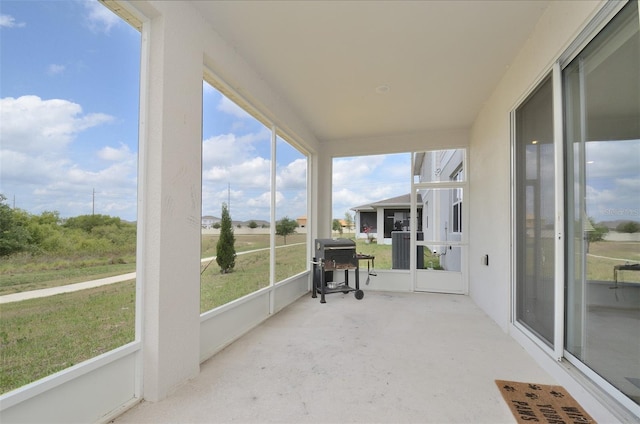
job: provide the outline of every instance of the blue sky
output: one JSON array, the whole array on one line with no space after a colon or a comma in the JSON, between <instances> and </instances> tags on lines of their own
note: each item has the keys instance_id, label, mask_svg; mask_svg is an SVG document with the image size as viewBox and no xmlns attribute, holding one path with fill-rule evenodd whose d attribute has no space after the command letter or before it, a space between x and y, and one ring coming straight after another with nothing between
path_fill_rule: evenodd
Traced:
<instances>
[{"instance_id":1,"label":"blue sky","mask_svg":"<svg viewBox=\"0 0 640 424\"><path fill-rule=\"evenodd\" d=\"M6 196L9 204L35 214L45 211L58 211L63 218L95 212L131 220L136 220L140 38L140 33L95 1L76 0L56 1L23 1L3 0L0 4L0 41L1 45L0 104L2 123L0 130L0 192ZM270 219L270 133L260 123L204 82L203 91L203 214L219 216L222 202L230 201L233 220ZM334 164L334 216L341 219L351 207L409 192L408 155L335 159ZM277 144L276 219L286 216L293 218L306 214L306 161L303 155L280 139Z\"/></svg>"},{"instance_id":2,"label":"blue sky","mask_svg":"<svg viewBox=\"0 0 640 424\"><path fill-rule=\"evenodd\" d=\"M350 212L353 217L354 212L349 210L350 208L410 193L411 173L411 158L409 153L388 155L366 156L343 158L335 158L333 162L333 213L335 218L344 218L346 212Z\"/></svg>"},{"instance_id":3,"label":"blue sky","mask_svg":"<svg viewBox=\"0 0 640 424\"><path fill-rule=\"evenodd\" d=\"M0 192L6 196L9 204L36 214L46 210L56 210L64 217L92 213L95 188L95 212L136 220L136 191L140 34L96 2L72 1L4 1L0 3L0 41L1 45L0 106L2 115L0 173Z\"/></svg>"}]
</instances>

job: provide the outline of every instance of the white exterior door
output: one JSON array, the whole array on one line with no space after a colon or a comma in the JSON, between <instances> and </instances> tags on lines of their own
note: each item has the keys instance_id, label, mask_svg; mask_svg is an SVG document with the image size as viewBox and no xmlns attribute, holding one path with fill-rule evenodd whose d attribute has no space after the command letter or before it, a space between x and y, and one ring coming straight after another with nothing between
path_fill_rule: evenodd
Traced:
<instances>
[{"instance_id":1,"label":"white exterior door","mask_svg":"<svg viewBox=\"0 0 640 424\"><path fill-rule=\"evenodd\" d=\"M464 199L468 184L466 176L466 149L451 149L414 153L412 158L413 168L411 204L411 216L418 216L416 212L418 204L422 204L422 221L420 226L414 219L411 226L411 255L410 260L415 290L435 292L464 294L468 293L467 258L467 244L466 231L468 224L467 203Z\"/></svg>"}]
</instances>

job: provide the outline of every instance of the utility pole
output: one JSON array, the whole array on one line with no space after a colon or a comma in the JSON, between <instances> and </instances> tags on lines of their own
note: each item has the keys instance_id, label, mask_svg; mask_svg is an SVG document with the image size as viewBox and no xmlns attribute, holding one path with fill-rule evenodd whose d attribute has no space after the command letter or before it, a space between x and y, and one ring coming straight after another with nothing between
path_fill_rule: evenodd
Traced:
<instances>
[{"instance_id":1,"label":"utility pole","mask_svg":"<svg viewBox=\"0 0 640 424\"><path fill-rule=\"evenodd\" d=\"M228 200L227 204L229 212L229 214L231 210L230 207L230 182L228 182Z\"/></svg>"},{"instance_id":2,"label":"utility pole","mask_svg":"<svg viewBox=\"0 0 640 424\"><path fill-rule=\"evenodd\" d=\"M92 195L92 217L95 213L95 188L93 188Z\"/></svg>"}]
</instances>

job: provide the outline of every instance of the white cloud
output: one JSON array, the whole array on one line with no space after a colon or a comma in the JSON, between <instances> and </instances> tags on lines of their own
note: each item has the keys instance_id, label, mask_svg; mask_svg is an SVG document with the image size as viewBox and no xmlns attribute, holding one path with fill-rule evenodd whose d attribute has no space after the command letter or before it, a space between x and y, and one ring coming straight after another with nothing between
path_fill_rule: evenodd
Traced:
<instances>
[{"instance_id":1,"label":"white cloud","mask_svg":"<svg viewBox=\"0 0 640 424\"><path fill-rule=\"evenodd\" d=\"M220 101L217 106L217 110L231 115L237 118L242 119L253 119L245 110L240 107L235 103L224 96L221 96Z\"/></svg>"},{"instance_id":2,"label":"white cloud","mask_svg":"<svg viewBox=\"0 0 640 424\"><path fill-rule=\"evenodd\" d=\"M385 155L378 155L376 156L365 156L337 159L333 160L333 183L335 187L362 187L365 182L374 175L378 167L384 162Z\"/></svg>"},{"instance_id":3,"label":"white cloud","mask_svg":"<svg viewBox=\"0 0 640 424\"><path fill-rule=\"evenodd\" d=\"M36 96L24 96L17 99L11 98L0 99L0 110L2 114L0 164L1 193L9 196L16 195L16 206L36 214L46 210L57 210L64 216L73 216L92 212L95 205L96 213L116 214L126 219L135 219L136 202L137 156L127 145L98 147L85 152L81 164L70 159L74 156L73 143L83 131L111 121L113 117L103 114L83 114L80 105L61 99L43 100ZM92 195L94 188L97 192L94 206ZM102 165L96 159L105 161L107 165Z\"/></svg>"},{"instance_id":4,"label":"white cloud","mask_svg":"<svg viewBox=\"0 0 640 424\"><path fill-rule=\"evenodd\" d=\"M590 178L620 176L637 175L640 165L640 140L626 140L622 141L587 142L585 152L587 164L587 177Z\"/></svg>"},{"instance_id":5,"label":"white cloud","mask_svg":"<svg viewBox=\"0 0 640 424\"><path fill-rule=\"evenodd\" d=\"M54 177L61 175L64 168L70 164L70 160L63 158L56 158L46 157L42 155L34 156L19 152L4 149L0 151L0 163L1 167L0 174L4 183L3 186L6 187L8 183L19 187L32 185L36 186L48 183Z\"/></svg>"},{"instance_id":6,"label":"white cloud","mask_svg":"<svg viewBox=\"0 0 640 424\"><path fill-rule=\"evenodd\" d=\"M284 190L295 189L302 190L306 189L307 175L307 162L306 157L302 159L297 159L287 165L278 171L279 173L276 178L276 185L278 190Z\"/></svg>"},{"instance_id":7,"label":"white cloud","mask_svg":"<svg viewBox=\"0 0 640 424\"><path fill-rule=\"evenodd\" d=\"M257 196L247 199L246 200L246 204L251 208L270 208L271 200L271 192L264 192Z\"/></svg>"},{"instance_id":8,"label":"white cloud","mask_svg":"<svg viewBox=\"0 0 640 424\"><path fill-rule=\"evenodd\" d=\"M208 169L217 166L226 166L230 164L242 162L248 158L254 156L256 150L255 143L270 143L270 134L265 127L262 130L256 133L251 133L240 136L232 133L218 135L210 138L203 141L203 169Z\"/></svg>"},{"instance_id":9,"label":"white cloud","mask_svg":"<svg viewBox=\"0 0 640 424\"><path fill-rule=\"evenodd\" d=\"M106 213L115 214L131 220L135 219L136 197L136 167L135 154L122 162L113 162L109 166L95 170L88 169L86 164L74 163L67 159L52 159L44 155L31 156L23 153L4 150L0 151L1 161L0 177L2 181L2 193L13 194L17 196L17 206L36 214L46 210L58 210L63 217L91 213L92 209L92 191L96 189L96 213Z\"/></svg>"},{"instance_id":10,"label":"white cloud","mask_svg":"<svg viewBox=\"0 0 640 424\"><path fill-rule=\"evenodd\" d=\"M586 200L587 214L597 222L623 219L638 220L637 212L640 208L640 201L638 197L638 187L640 187L640 140L613 141L591 142L586 143Z\"/></svg>"},{"instance_id":11,"label":"white cloud","mask_svg":"<svg viewBox=\"0 0 640 424\"><path fill-rule=\"evenodd\" d=\"M17 152L34 153L56 153L73 141L77 134L87 129L112 121L113 117L106 114L97 113L83 115L81 106L70 101L59 99L44 100L37 96L22 96L18 98L7 97L0 99L0 110L3 122L0 132L3 148Z\"/></svg>"},{"instance_id":12,"label":"white cloud","mask_svg":"<svg viewBox=\"0 0 640 424\"><path fill-rule=\"evenodd\" d=\"M107 8L95 0L82 0L87 13L86 16L86 25L92 32L108 34L113 26L117 25L121 20L120 18Z\"/></svg>"},{"instance_id":13,"label":"white cloud","mask_svg":"<svg viewBox=\"0 0 640 424\"><path fill-rule=\"evenodd\" d=\"M344 211L350 210L350 208L368 203L373 200L367 194L365 190L355 191L349 190L344 188L333 192L333 201L334 205L339 207L334 207L334 210L344 209ZM342 205L341 207L337 205Z\"/></svg>"},{"instance_id":14,"label":"white cloud","mask_svg":"<svg viewBox=\"0 0 640 424\"><path fill-rule=\"evenodd\" d=\"M47 68L47 73L50 75L55 75L63 73L66 69L64 65L52 64L50 64Z\"/></svg>"},{"instance_id":15,"label":"white cloud","mask_svg":"<svg viewBox=\"0 0 640 424\"><path fill-rule=\"evenodd\" d=\"M235 188L259 188L263 189L270 186L270 160L256 155L256 143L269 143L269 131L265 131L238 136L234 134L224 134L207 139L203 143L203 185L217 185L230 183Z\"/></svg>"},{"instance_id":16,"label":"white cloud","mask_svg":"<svg viewBox=\"0 0 640 424\"><path fill-rule=\"evenodd\" d=\"M410 154L399 154L397 155L386 155L364 156L345 158L336 158L333 162L333 178L332 209L335 218L342 218L347 211L354 207L389 198L409 193L410 189Z\"/></svg>"},{"instance_id":17,"label":"white cloud","mask_svg":"<svg viewBox=\"0 0 640 424\"><path fill-rule=\"evenodd\" d=\"M235 150L239 147L240 143L234 134L222 134L203 141L202 152L203 169L207 169L223 165L232 162L237 157L238 153L245 153Z\"/></svg>"},{"instance_id":18,"label":"white cloud","mask_svg":"<svg viewBox=\"0 0 640 424\"><path fill-rule=\"evenodd\" d=\"M119 148L114 148L110 146L106 146L97 152L98 157L104 160L109 161L123 161L128 160L135 159L136 155L130 151L129 147L123 144L121 144Z\"/></svg>"},{"instance_id":19,"label":"white cloud","mask_svg":"<svg viewBox=\"0 0 640 424\"><path fill-rule=\"evenodd\" d=\"M270 160L259 157L253 157L240 162L221 167L214 167L203 172L203 179L208 183L219 185L227 185L228 183L235 188L248 189L264 189L270 187Z\"/></svg>"},{"instance_id":20,"label":"white cloud","mask_svg":"<svg viewBox=\"0 0 640 424\"><path fill-rule=\"evenodd\" d=\"M66 171L66 177L62 179L70 185L100 185L104 187L113 187L128 184L135 175L135 165L128 161L114 163L107 167L96 171L81 168L80 165L76 164Z\"/></svg>"},{"instance_id":21,"label":"white cloud","mask_svg":"<svg viewBox=\"0 0 640 424\"><path fill-rule=\"evenodd\" d=\"M597 222L603 221L620 220L638 220L640 208L640 200L638 197L638 187L640 187L640 178L630 179L618 179L614 181L612 186L608 188L604 188L587 185L586 190L587 215L592 218Z\"/></svg>"},{"instance_id":22,"label":"white cloud","mask_svg":"<svg viewBox=\"0 0 640 424\"><path fill-rule=\"evenodd\" d=\"M5 28L18 28L25 27L27 23L21 22L16 22L15 18L13 16L4 14L0 14L0 27Z\"/></svg>"},{"instance_id":23,"label":"white cloud","mask_svg":"<svg viewBox=\"0 0 640 424\"><path fill-rule=\"evenodd\" d=\"M241 151L237 151L230 157L218 150L214 150L220 155L228 158L227 162L203 169L203 214L219 215L220 204L230 201L232 208L232 219L237 220L260 219L268 220L270 216L270 182L271 160L258 156L250 157ZM277 189L276 194L276 208L280 219L283 215L297 216L306 214L306 159L297 159L279 170L279 174L276 178ZM226 135L218 138L226 147L231 148L237 140L233 135ZM214 146L210 145L208 149Z\"/></svg>"}]
</instances>

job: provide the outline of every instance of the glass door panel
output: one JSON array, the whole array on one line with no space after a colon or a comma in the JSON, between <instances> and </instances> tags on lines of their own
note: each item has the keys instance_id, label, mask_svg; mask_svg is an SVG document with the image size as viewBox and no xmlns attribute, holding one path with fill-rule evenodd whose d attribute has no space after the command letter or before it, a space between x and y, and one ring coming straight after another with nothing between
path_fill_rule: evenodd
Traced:
<instances>
[{"instance_id":1,"label":"glass door panel","mask_svg":"<svg viewBox=\"0 0 640 424\"><path fill-rule=\"evenodd\" d=\"M549 75L515 112L515 182L516 300L515 314L517 322L536 334L551 347L554 339L555 294L554 290L555 256L554 224L555 208L555 164L553 128L552 81Z\"/></svg>"},{"instance_id":2,"label":"glass door panel","mask_svg":"<svg viewBox=\"0 0 640 424\"><path fill-rule=\"evenodd\" d=\"M640 121L640 38L637 2L630 2L603 30L563 71L566 118L566 145L567 195L566 294L567 310L565 348L573 357L586 365L624 394L635 404L640 404Z\"/></svg>"}]
</instances>

